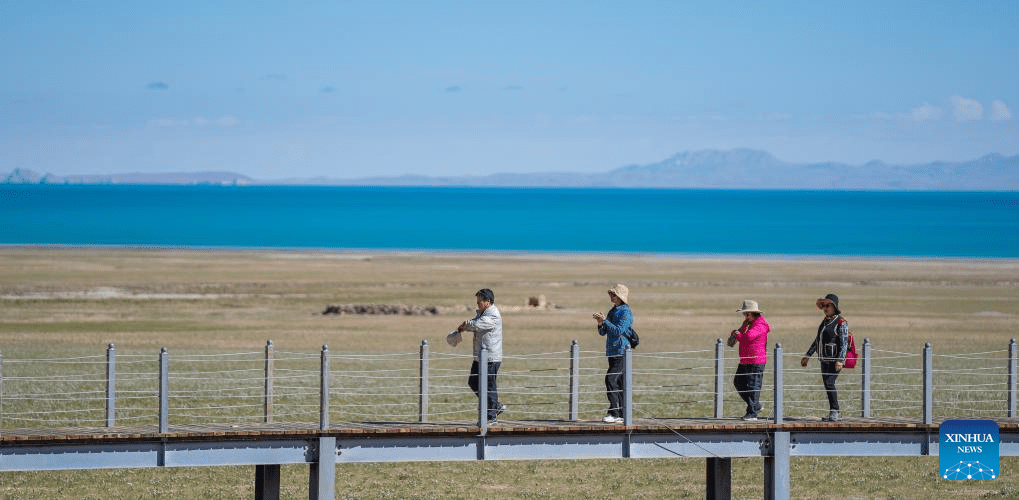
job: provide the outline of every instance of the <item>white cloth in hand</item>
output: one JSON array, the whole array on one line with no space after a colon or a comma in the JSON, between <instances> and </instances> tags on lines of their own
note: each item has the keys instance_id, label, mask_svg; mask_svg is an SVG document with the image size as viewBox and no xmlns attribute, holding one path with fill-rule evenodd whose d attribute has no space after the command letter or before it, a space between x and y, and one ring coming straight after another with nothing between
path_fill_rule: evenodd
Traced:
<instances>
[{"instance_id":1,"label":"white cloth in hand","mask_svg":"<svg viewBox=\"0 0 1019 500\"><path fill-rule=\"evenodd\" d=\"M455 347L462 341L462 337L459 331L454 330L446 336L446 340L449 345Z\"/></svg>"}]
</instances>

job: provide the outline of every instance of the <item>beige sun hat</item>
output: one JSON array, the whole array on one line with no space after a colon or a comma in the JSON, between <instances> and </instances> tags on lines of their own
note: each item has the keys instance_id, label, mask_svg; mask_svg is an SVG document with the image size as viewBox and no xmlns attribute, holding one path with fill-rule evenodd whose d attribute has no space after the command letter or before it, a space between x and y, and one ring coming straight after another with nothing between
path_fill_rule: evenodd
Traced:
<instances>
[{"instance_id":1,"label":"beige sun hat","mask_svg":"<svg viewBox=\"0 0 1019 500\"><path fill-rule=\"evenodd\" d=\"M623 303L628 303L628 289L625 285L617 284L608 290L609 293L611 293L620 298Z\"/></svg>"},{"instance_id":2,"label":"beige sun hat","mask_svg":"<svg viewBox=\"0 0 1019 500\"><path fill-rule=\"evenodd\" d=\"M764 312L760 310L757 302L753 300L744 300L741 305L741 307L736 311L739 313L751 312L760 313Z\"/></svg>"}]
</instances>

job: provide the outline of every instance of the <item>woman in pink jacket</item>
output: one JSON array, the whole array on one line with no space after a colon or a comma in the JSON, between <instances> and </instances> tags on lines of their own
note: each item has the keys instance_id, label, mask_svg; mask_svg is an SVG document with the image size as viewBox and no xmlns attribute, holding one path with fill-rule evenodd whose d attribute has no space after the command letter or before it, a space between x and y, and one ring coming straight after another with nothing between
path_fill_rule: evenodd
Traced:
<instances>
[{"instance_id":1,"label":"woman in pink jacket","mask_svg":"<svg viewBox=\"0 0 1019 500\"><path fill-rule=\"evenodd\" d=\"M746 412L742 419L748 421L755 421L762 408L759 400L764 374L764 370L767 360L767 336L770 330L770 326L759 309L757 302L752 300L744 300L737 312L742 313L745 319L741 327L731 332L728 345L733 347L738 341L739 347L740 363L737 368L733 383L740 396L747 404Z\"/></svg>"}]
</instances>

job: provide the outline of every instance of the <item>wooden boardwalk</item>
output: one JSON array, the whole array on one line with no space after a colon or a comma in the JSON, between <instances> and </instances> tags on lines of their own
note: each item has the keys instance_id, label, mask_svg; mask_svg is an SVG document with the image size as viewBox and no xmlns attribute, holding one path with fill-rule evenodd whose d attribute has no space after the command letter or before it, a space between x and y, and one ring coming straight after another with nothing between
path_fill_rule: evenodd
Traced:
<instances>
[{"instance_id":1,"label":"wooden boardwalk","mask_svg":"<svg viewBox=\"0 0 1019 500\"><path fill-rule=\"evenodd\" d=\"M160 433L157 426L75 427L28 429L0 429L0 445L45 444L72 442L125 442L156 439L173 440L198 440L228 437L238 438L349 437L396 437L477 436L480 430L475 422L454 421L421 423L405 422L346 422L333 424L323 431L316 423L280 423L171 425L166 433ZM838 422L825 422L817 418L786 417L780 425L769 419L747 422L737 418L688 418L634 419L633 425L603 423L599 420L583 421L549 420L502 420L488 427L488 436L599 434L639 433L643 434L666 433L709 433L798 431L851 433L856 432L904 432L927 431L936 433L941 422L949 419L938 419L927 425L914 418L898 417L865 418L847 417ZM1019 419L994 419L1002 432L1019 432Z\"/></svg>"},{"instance_id":2,"label":"wooden boardwalk","mask_svg":"<svg viewBox=\"0 0 1019 500\"><path fill-rule=\"evenodd\" d=\"M847 418L838 422L825 422L817 418L786 418L780 423L765 418L751 423L734 418L635 419L631 425L607 424L600 421L530 420L504 420L483 429L468 421L418 423L398 422L340 422L322 428L316 423L289 423L170 425L161 433L158 425L0 430L0 471L255 465L256 499L279 498L281 464L309 464L309 498L335 498L336 465L344 463L430 461L679 458L706 459L707 498L729 498L732 458L763 458L766 498L788 498L790 458L802 456L937 456L939 445L939 426L946 418L926 424L915 418ZM998 419L1000 456L1019 456L1019 419Z\"/></svg>"}]
</instances>

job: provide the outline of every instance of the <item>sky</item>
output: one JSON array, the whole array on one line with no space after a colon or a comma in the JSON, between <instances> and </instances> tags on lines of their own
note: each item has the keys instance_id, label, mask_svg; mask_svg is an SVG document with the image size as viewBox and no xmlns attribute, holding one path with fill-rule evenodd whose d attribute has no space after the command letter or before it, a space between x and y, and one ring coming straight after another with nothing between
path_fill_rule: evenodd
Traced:
<instances>
[{"instance_id":1,"label":"sky","mask_svg":"<svg viewBox=\"0 0 1019 500\"><path fill-rule=\"evenodd\" d=\"M974 159L990 153L1019 155L1019 0L695 1L309 1L66 1L4 1L0 7L0 172L20 168L58 175L164 172L230 171L256 178L485 175L503 172L603 172L626 165L654 163L686 150L758 148L786 161L907 164Z\"/></svg>"}]
</instances>

